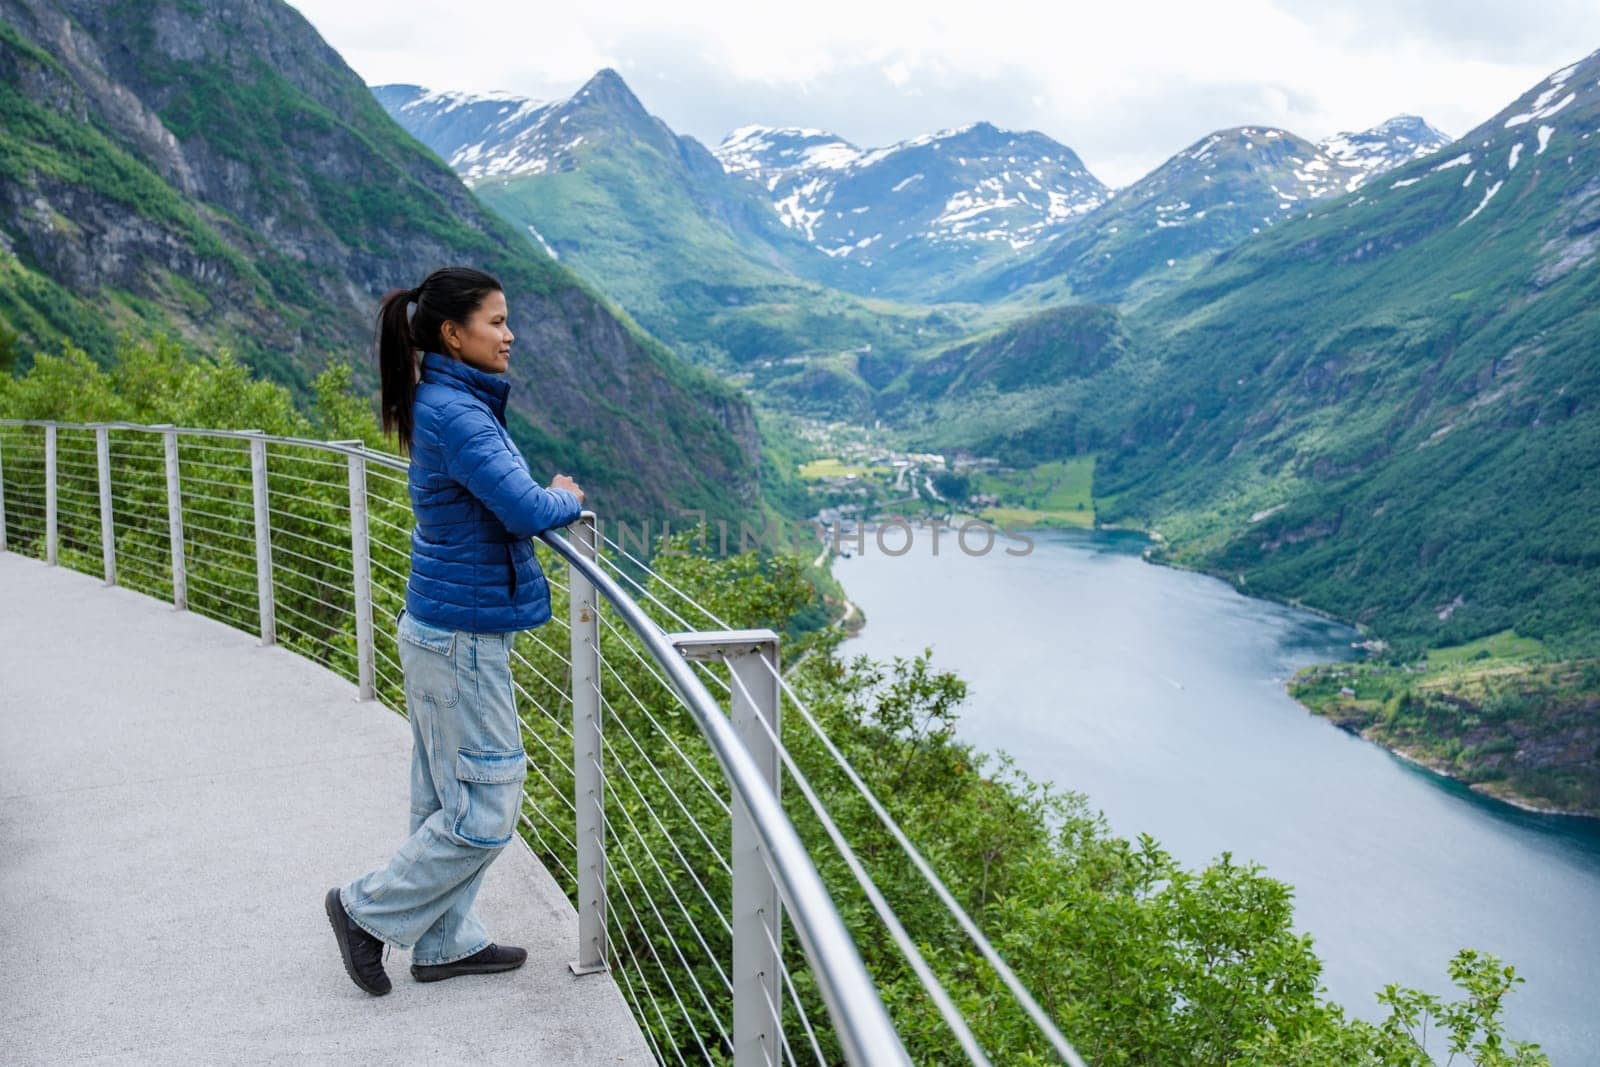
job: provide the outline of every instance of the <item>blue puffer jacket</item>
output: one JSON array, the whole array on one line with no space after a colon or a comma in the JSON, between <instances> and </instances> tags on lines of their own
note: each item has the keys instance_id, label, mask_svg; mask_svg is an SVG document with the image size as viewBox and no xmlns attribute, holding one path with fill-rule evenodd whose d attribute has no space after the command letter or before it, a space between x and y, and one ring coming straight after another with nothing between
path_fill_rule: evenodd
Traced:
<instances>
[{"instance_id":1,"label":"blue puffer jacket","mask_svg":"<svg viewBox=\"0 0 1600 1067\"><path fill-rule=\"evenodd\" d=\"M510 387L506 380L432 351L424 355L421 380L415 396L408 489L416 520L411 539L411 571L406 594L406 610L418 619L441 627L480 633L510 632L539 626L550 619L549 591L529 538L535 534L576 521L582 509L574 493L543 488L532 478L525 460L505 429L505 406Z\"/></svg>"}]
</instances>

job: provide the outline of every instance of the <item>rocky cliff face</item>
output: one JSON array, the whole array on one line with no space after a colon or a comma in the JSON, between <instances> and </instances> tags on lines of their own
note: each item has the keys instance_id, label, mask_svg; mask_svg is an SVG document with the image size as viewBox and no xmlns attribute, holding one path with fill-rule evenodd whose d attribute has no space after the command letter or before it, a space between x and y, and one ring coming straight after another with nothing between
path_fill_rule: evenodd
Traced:
<instances>
[{"instance_id":1,"label":"rocky cliff face","mask_svg":"<svg viewBox=\"0 0 1600 1067\"><path fill-rule=\"evenodd\" d=\"M750 411L737 394L676 359L523 237L483 209L454 173L393 124L359 79L296 11L277 0L195 0L141 4L72 0L0 0L0 259L0 318L32 349L67 338L98 352L111 343L112 327L173 330L197 344L231 346L263 372L300 388L329 361L350 361L369 388L377 379L367 352L376 300L387 289L413 285L434 266L470 262L499 276L507 290L517 344L511 404L535 470L559 465L593 481L597 507L636 516L664 514L685 506L731 515L754 505L758 464Z\"/></svg>"}]
</instances>

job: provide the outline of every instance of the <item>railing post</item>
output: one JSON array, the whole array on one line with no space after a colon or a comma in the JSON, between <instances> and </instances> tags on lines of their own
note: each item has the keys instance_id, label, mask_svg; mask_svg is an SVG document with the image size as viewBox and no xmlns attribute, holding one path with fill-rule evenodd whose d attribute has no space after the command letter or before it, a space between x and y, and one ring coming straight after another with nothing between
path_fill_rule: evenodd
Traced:
<instances>
[{"instance_id":1,"label":"railing post","mask_svg":"<svg viewBox=\"0 0 1600 1067\"><path fill-rule=\"evenodd\" d=\"M184 548L181 491L179 477L179 458L177 429L170 424L162 424L164 443L169 520L169 532L174 606L179 610L187 610L187 590Z\"/></svg>"},{"instance_id":2,"label":"railing post","mask_svg":"<svg viewBox=\"0 0 1600 1067\"><path fill-rule=\"evenodd\" d=\"M46 528L46 560L49 565L56 565L58 558L57 472L56 453L56 424L52 422L45 426Z\"/></svg>"},{"instance_id":3,"label":"railing post","mask_svg":"<svg viewBox=\"0 0 1600 1067\"><path fill-rule=\"evenodd\" d=\"M261 431L245 431L252 434L250 442L259 615L260 640L262 645L276 644L275 625L275 608L270 518L268 491L266 441Z\"/></svg>"},{"instance_id":4,"label":"railing post","mask_svg":"<svg viewBox=\"0 0 1600 1067\"><path fill-rule=\"evenodd\" d=\"M0 459L0 552L8 551L7 526L5 511L5 503L3 465L3 459ZM3 435L0 435L0 454L3 454Z\"/></svg>"},{"instance_id":5,"label":"railing post","mask_svg":"<svg viewBox=\"0 0 1600 1067\"><path fill-rule=\"evenodd\" d=\"M366 460L363 454L350 453L348 457L349 487L349 507L352 553L352 573L355 590L355 616L357 636L358 679L358 700L374 699L374 654L367 501ZM363 442L355 440L331 443L362 448Z\"/></svg>"},{"instance_id":6,"label":"railing post","mask_svg":"<svg viewBox=\"0 0 1600 1067\"><path fill-rule=\"evenodd\" d=\"M781 945L781 903L777 883L762 856L759 836L747 806L735 795L732 822L733 1035L735 1067L753 1067L781 1062L781 964L774 946ZM780 795L781 758L774 738L781 737L779 715L779 652L777 635L768 629L672 634L668 638L687 659L726 663L737 678L732 687L730 721L775 796Z\"/></svg>"},{"instance_id":7,"label":"railing post","mask_svg":"<svg viewBox=\"0 0 1600 1067\"><path fill-rule=\"evenodd\" d=\"M606 916L606 860L603 833L604 783L602 755L598 597L593 583L576 567L569 567L568 574L574 788L576 832L579 929L578 959L568 965L575 975L605 971L607 951ZM595 513L586 510L568 530L577 551L588 560L598 560L598 542Z\"/></svg>"},{"instance_id":8,"label":"railing post","mask_svg":"<svg viewBox=\"0 0 1600 1067\"><path fill-rule=\"evenodd\" d=\"M115 535L109 445L109 426L95 426L104 580L106 585L115 585L117 580Z\"/></svg>"}]
</instances>

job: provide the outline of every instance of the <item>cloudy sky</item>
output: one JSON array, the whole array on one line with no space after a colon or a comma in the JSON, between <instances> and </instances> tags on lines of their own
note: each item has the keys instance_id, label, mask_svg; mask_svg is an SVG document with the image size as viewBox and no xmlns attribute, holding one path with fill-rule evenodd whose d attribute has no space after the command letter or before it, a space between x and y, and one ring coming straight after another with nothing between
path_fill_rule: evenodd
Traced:
<instances>
[{"instance_id":1,"label":"cloudy sky","mask_svg":"<svg viewBox=\"0 0 1600 1067\"><path fill-rule=\"evenodd\" d=\"M1098 177L1114 186L1126 185L1213 129L1246 124L1274 124L1315 140L1339 131L1366 128L1399 113L1417 114L1456 137L1493 115L1545 75L1600 48L1600 3L1590 0L1215 0L1149 0L1137 6L1013 0L815 0L808 4L765 5L744 0L617 0L601 5L530 3L520 0L291 0L370 85L404 80L434 88L507 91L542 99L568 96L602 66L617 68L648 108L675 129L715 146L729 130L748 124L819 127L867 148L982 119L1004 127L1039 130L1074 148Z\"/></svg>"}]
</instances>

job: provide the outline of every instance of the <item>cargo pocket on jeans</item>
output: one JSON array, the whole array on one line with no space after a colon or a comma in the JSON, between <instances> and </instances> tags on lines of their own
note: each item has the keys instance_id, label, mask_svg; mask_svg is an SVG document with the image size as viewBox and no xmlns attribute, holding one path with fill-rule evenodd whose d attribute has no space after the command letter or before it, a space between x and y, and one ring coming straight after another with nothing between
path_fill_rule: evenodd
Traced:
<instances>
[{"instance_id":1,"label":"cargo pocket on jeans","mask_svg":"<svg viewBox=\"0 0 1600 1067\"><path fill-rule=\"evenodd\" d=\"M522 749L490 751L459 749L454 770L462 793L454 828L455 834L473 845L489 848L503 846L511 840L521 805L522 785L526 776L526 758Z\"/></svg>"}]
</instances>

